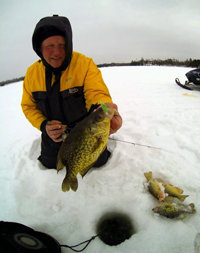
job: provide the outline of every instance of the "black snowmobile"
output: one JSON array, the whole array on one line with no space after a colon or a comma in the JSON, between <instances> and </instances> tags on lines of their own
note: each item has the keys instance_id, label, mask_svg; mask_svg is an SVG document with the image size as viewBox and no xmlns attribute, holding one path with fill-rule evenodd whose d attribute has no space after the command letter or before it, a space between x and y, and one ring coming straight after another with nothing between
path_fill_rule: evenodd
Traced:
<instances>
[{"instance_id":1,"label":"black snowmobile","mask_svg":"<svg viewBox=\"0 0 200 253\"><path fill-rule=\"evenodd\" d=\"M185 84L181 84L178 78L175 79L175 82L181 87L188 90L195 90L200 91L200 69L195 69L190 71L185 74L188 79L188 81L185 81Z\"/></svg>"}]
</instances>

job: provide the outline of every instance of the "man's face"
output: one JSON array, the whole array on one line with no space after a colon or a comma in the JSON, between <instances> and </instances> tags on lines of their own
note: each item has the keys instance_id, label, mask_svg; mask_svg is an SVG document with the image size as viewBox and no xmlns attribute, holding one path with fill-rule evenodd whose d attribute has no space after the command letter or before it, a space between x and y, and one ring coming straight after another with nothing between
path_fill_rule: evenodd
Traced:
<instances>
[{"instance_id":1,"label":"man's face","mask_svg":"<svg viewBox=\"0 0 200 253\"><path fill-rule=\"evenodd\" d=\"M41 45L41 49L40 49L43 56L47 63L51 65L53 68L57 68L61 66L65 58L65 40L63 36L53 36L44 40Z\"/></svg>"}]
</instances>

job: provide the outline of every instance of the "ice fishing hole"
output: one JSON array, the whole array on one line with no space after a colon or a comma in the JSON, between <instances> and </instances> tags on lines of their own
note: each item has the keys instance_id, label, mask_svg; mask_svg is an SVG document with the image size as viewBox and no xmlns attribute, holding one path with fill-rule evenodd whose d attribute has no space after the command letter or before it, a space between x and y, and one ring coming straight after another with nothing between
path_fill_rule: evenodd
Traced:
<instances>
[{"instance_id":1,"label":"ice fishing hole","mask_svg":"<svg viewBox=\"0 0 200 253\"><path fill-rule=\"evenodd\" d=\"M106 244L112 246L120 244L131 237L135 232L134 228L133 227L131 218L128 215L120 213L115 213L111 212L113 213L107 213L102 216L97 224L97 234L99 234L99 238Z\"/></svg>"}]
</instances>

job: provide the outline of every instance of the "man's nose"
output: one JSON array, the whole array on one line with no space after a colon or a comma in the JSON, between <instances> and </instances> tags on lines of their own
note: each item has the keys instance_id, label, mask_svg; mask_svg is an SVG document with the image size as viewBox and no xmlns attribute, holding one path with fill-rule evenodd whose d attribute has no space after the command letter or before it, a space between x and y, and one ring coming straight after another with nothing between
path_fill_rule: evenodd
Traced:
<instances>
[{"instance_id":1,"label":"man's nose","mask_svg":"<svg viewBox=\"0 0 200 253\"><path fill-rule=\"evenodd\" d=\"M63 50L59 47L54 47L53 53L55 54L53 55L60 55L62 51Z\"/></svg>"}]
</instances>

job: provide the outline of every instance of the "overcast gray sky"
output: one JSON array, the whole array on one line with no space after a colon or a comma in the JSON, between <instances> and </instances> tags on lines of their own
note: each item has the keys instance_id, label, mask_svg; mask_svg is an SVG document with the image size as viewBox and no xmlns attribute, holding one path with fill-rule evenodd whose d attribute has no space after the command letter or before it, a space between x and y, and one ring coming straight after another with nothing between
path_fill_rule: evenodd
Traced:
<instances>
[{"instance_id":1,"label":"overcast gray sky","mask_svg":"<svg viewBox=\"0 0 200 253\"><path fill-rule=\"evenodd\" d=\"M200 59L200 0L1 0L0 5L0 81L14 78L24 76L28 67L38 59L37 55L33 51L31 42L32 34L36 24L41 18L55 14L68 17L71 23L73 32L73 45L74 50L84 54L89 57L93 58L96 64L116 62L129 62L133 60L144 58L153 59L157 58L161 59L174 58L181 60L191 59Z\"/></svg>"}]
</instances>

